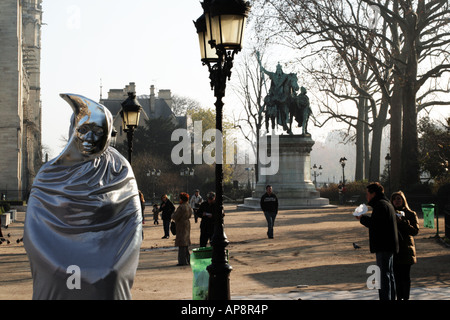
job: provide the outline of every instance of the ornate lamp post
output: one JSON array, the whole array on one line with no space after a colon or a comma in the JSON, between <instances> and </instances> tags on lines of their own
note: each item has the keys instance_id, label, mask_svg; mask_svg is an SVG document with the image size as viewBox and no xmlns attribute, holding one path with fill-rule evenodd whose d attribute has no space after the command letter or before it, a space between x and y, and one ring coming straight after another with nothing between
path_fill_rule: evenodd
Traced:
<instances>
[{"instance_id":1,"label":"ornate lamp post","mask_svg":"<svg viewBox=\"0 0 450 320\"><path fill-rule=\"evenodd\" d=\"M345 157L341 157L339 161L342 167L342 174L343 179L342 181L344 187L345 185L345 175L344 170L346 163L347 159Z\"/></svg>"},{"instance_id":2,"label":"ornate lamp post","mask_svg":"<svg viewBox=\"0 0 450 320\"><path fill-rule=\"evenodd\" d=\"M391 167L391 161L392 159L389 153L388 152L385 158L386 163L388 168L388 194L390 194L391 190L390 191L391 181L391 171L390 173Z\"/></svg>"},{"instance_id":3,"label":"ornate lamp post","mask_svg":"<svg viewBox=\"0 0 450 320\"><path fill-rule=\"evenodd\" d=\"M316 178L322 174L322 171L321 170L323 169L321 165L320 164L318 168L316 164L314 164L313 167L314 171L313 172L314 180L314 184L317 189L317 182ZM317 173L317 168L319 171L319 173Z\"/></svg>"},{"instance_id":4,"label":"ornate lamp post","mask_svg":"<svg viewBox=\"0 0 450 320\"><path fill-rule=\"evenodd\" d=\"M204 11L203 15L194 22L198 34L201 53L201 61L208 66L211 87L214 91L216 112L216 128L221 136L222 130L223 104L222 99L225 95L226 81L230 78L234 55L241 50L245 24L250 7L249 3L242 0L205 0L202 4ZM232 269L228 262L225 247L229 244L224 231L223 220L223 188L222 183L223 177L222 158L223 142L220 136L216 138L216 163L215 167L216 201L219 211L214 224L214 234L211 242L213 250L211 266L206 267L210 275L208 295L208 300L230 300L229 275Z\"/></svg>"},{"instance_id":5,"label":"ornate lamp post","mask_svg":"<svg viewBox=\"0 0 450 320\"><path fill-rule=\"evenodd\" d=\"M253 174L255 169L253 168L255 167L246 167L245 169L248 173L248 185L249 185L251 190L253 190ZM250 173L252 178L250 183L250 180Z\"/></svg>"},{"instance_id":6,"label":"ornate lamp post","mask_svg":"<svg viewBox=\"0 0 450 320\"><path fill-rule=\"evenodd\" d=\"M194 176L195 170L194 168L190 169L188 166L187 168L183 169L180 170L180 176L186 176L186 192L189 193L188 184L189 184L189 180L188 180L190 176Z\"/></svg>"},{"instance_id":7,"label":"ornate lamp post","mask_svg":"<svg viewBox=\"0 0 450 320\"><path fill-rule=\"evenodd\" d=\"M128 92L128 98L122 102L122 109L120 113L123 121L123 130L127 133L128 149L128 161L131 163L132 146L134 133L135 128L138 126L139 122L140 114L142 108L137 100L135 92Z\"/></svg>"},{"instance_id":8,"label":"ornate lamp post","mask_svg":"<svg viewBox=\"0 0 450 320\"><path fill-rule=\"evenodd\" d=\"M152 176L153 177L152 182L153 185L151 186L153 187L152 194L152 201L154 204L155 200L155 196L156 188L155 190L156 184L156 180L161 174L161 170L153 169L147 172L147 176L150 177Z\"/></svg>"}]
</instances>

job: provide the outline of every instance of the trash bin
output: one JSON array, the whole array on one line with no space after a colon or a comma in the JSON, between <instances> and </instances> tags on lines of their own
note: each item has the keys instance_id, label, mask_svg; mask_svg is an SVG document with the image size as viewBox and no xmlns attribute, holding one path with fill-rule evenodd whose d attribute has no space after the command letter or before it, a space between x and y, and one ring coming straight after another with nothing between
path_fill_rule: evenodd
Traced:
<instances>
[{"instance_id":1,"label":"trash bin","mask_svg":"<svg viewBox=\"0 0 450 320\"><path fill-rule=\"evenodd\" d=\"M190 263L193 273L193 300L207 300L208 295L209 275L208 271L205 268L211 264L212 254L212 247L201 247L193 249L190 258Z\"/></svg>"},{"instance_id":2,"label":"trash bin","mask_svg":"<svg viewBox=\"0 0 450 320\"><path fill-rule=\"evenodd\" d=\"M435 205L433 204L422 204L422 210L423 214L424 226L426 228L430 228L434 229L435 225L434 223L435 213Z\"/></svg>"}]
</instances>

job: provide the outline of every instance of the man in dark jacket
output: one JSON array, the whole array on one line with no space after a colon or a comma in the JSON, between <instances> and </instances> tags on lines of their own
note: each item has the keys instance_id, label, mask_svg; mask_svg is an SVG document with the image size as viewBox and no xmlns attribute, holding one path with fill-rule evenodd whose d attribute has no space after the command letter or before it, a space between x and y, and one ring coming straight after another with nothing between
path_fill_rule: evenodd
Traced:
<instances>
[{"instance_id":1,"label":"man in dark jacket","mask_svg":"<svg viewBox=\"0 0 450 320\"><path fill-rule=\"evenodd\" d=\"M172 202L168 199L167 195L163 195L161 198L162 202L159 211L163 213L161 213L161 217L163 221L164 237L163 235L162 239L167 239L169 238L169 234L170 224L172 214L175 210L175 208Z\"/></svg>"},{"instance_id":2,"label":"man in dark jacket","mask_svg":"<svg viewBox=\"0 0 450 320\"><path fill-rule=\"evenodd\" d=\"M266 185L266 192L261 198L260 204L263 212L267 221L268 227L267 235L271 240L273 237L273 232L274 224L278 210L278 201L277 196L273 192L271 185Z\"/></svg>"},{"instance_id":3,"label":"man in dark jacket","mask_svg":"<svg viewBox=\"0 0 450 320\"><path fill-rule=\"evenodd\" d=\"M371 216L367 215L358 216L360 223L369 228L369 237L370 251L376 254L376 263L380 270L380 285L379 294L380 300L395 300L395 287L393 267L393 255L398 252L399 248L397 223L395 210L384 194L384 189L380 183L376 182L367 186L366 198L369 206L373 208Z\"/></svg>"},{"instance_id":4,"label":"man in dark jacket","mask_svg":"<svg viewBox=\"0 0 450 320\"><path fill-rule=\"evenodd\" d=\"M201 220L200 227L200 247L206 247L207 243L211 240L214 233L214 218L217 214L218 210L216 202L216 194L213 192L209 192L207 195L207 201L202 202L196 213Z\"/></svg>"}]
</instances>

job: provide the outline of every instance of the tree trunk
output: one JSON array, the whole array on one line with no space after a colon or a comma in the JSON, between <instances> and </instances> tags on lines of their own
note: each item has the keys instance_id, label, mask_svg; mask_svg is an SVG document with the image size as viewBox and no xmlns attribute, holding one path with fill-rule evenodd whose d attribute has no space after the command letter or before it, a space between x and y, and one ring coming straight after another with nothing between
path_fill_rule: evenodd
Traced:
<instances>
[{"instance_id":1,"label":"tree trunk","mask_svg":"<svg viewBox=\"0 0 450 320\"><path fill-rule=\"evenodd\" d=\"M358 102L358 118L356 126L356 160L355 177L355 181L360 181L364 179L364 133L365 108L365 98L361 97Z\"/></svg>"},{"instance_id":2,"label":"tree trunk","mask_svg":"<svg viewBox=\"0 0 450 320\"><path fill-rule=\"evenodd\" d=\"M402 157L401 186L404 188L415 184L420 183L420 168L418 158L418 143L417 122L416 101L416 97L413 82L407 80L405 84L403 95L403 127L402 146L401 153Z\"/></svg>"},{"instance_id":3,"label":"tree trunk","mask_svg":"<svg viewBox=\"0 0 450 320\"><path fill-rule=\"evenodd\" d=\"M400 186L401 168L402 168L401 161L402 139L402 91L399 85L399 80L397 76L395 82L391 99L390 118L391 118L390 135L390 153L391 157L390 180L390 186L392 191L400 190Z\"/></svg>"},{"instance_id":4,"label":"tree trunk","mask_svg":"<svg viewBox=\"0 0 450 320\"><path fill-rule=\"evenodd\" d=\"M418 62L416 48L416 39L415 35L416 21L415 17L411 14L407 17L408 27L408 32L405 32L405 53L407 57L404 77L403 98L403 117L402 154L401 188L409 187L420 182L420 168L418 158L418 144L417 121L416 98L416 89Z\"/></svg>"},{"instance_id":5,"label":"tree trunk","mask_svg":"<svg viewBox=\"0 0 450 320\"><path fill-rule=\"evenodd\" d=\"M369 180L370 162L370 140L369 138L370 130L368 122L368 110L366 105L364 116L365 117L364 128L364 178L365 180Z\"/></svg>"},{"instance_id":6,"label":"tree trunk","mask_svg":"<svg viewBox=\"0 0 450 320\"><path fill-rule=\"evenodd\" d=\"M374 182L379 181L380 173L380 166L381 144L383 128L383 125L375 123L373 127L372 134L371 156L370 158L369 181Z\"/></svg>"},{"instance_id":7,"label":"tree trunk","mask_svg":"<svg viewBox=\"0 0 450 320\"><path fill-rule=\"evenodd\" d=\"M374 119L372 134L371 159L370 163L369 180L372 181L379 181L380 177L380 169L381 149L381 145L383 130L385 126L386 122L387 112L389 105L387 99L383 98L380 106L379 113L375 120Z\"/></svg>"}]
</instances>

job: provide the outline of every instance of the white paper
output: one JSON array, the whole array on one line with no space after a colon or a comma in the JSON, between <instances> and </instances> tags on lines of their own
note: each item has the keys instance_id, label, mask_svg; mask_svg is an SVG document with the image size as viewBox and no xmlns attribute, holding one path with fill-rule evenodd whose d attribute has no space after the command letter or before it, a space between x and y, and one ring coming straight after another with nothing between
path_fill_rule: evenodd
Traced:
<instances>
[{"instance_id":1,"label":"white paper","mask_svg":"<svg viewBox=\"0 0 450 320\"><path fill-rule=\"evenodd\" d=\"M367 206L364 204L362 204L356 208L353 214L355 216L359 216L366 213L368 210Z\"/></svg>"},{"instance_id":2,"label":"white paper","mask_svg":"<svg viewBox=\"0 0 450 320\"><path fill-rule=\"evenodd\" d=\"M400 218L403 216L405 216L405 213L402 211L398 211L397 210L396 215Z\"/></svg>"}]
</instances>

